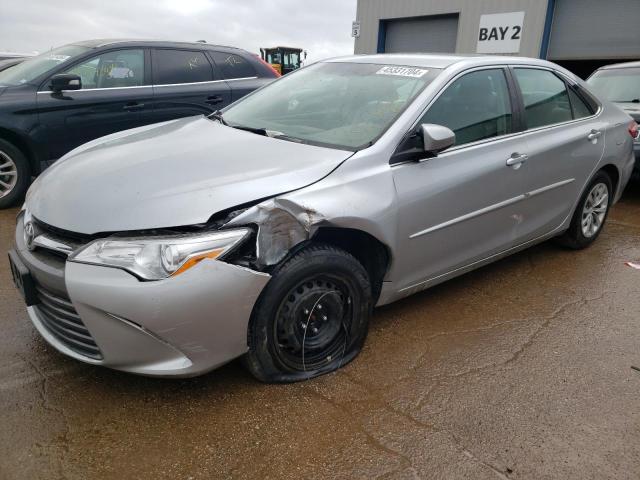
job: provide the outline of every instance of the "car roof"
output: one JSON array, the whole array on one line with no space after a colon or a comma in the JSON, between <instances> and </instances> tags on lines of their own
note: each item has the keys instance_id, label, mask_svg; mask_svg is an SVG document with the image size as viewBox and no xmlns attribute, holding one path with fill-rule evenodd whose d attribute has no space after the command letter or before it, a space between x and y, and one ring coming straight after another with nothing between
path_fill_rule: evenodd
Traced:
<instances>
[{"instance_id":1,"label":"car roof","mask_svg":"<svg viewBox=\"0 0 640 480\"><path fill-rule=\"evenodd\" d=\"M601 67L597 70L615 69L630 68L635 68L640 67L640 61L631 61L633 62L628 62L615 64L607 65Z\"/></svg>"},{"instance_id":2,"label":"car roof","mask_svg":"<svg viewBox=\"0 0 640 480\"><path fill-rule=\"evenodd\" d=\"M6 52L0 51L0 57L7 59L31 57L36 55L33 53L26 53Z\"/></svg>"},{"instance_id":3,"label":"car roof","mask_svg":"<svg viewBox=\"0 0 640 480\"><path fill-rule=\"evenodd\" d=\"M239 48L230 46L211 44L203 42L170 41L166 40L148 39L126 39L95 39L76 42L73 42L73 45L81 46L91 48L100 48L113 45L132 46L155 47L196 47L200 49L212 47L239 50Z\"/></svg>"},{"instance_id":4,"label":"car roof","mask_svg":"<svg viewBox=\"0 0 640 480\"><path fill-rule=\"evenodd\" d=\"M544 66L558 68L558 66L548 61L534 58L492 55L466 54L440 54L418 53L398 53L396 54L356 55L333 58L325 61L332 62L342 62L365 63L411 66L443 69L455 64L465 64L465 66L496 64L523 64Z\"/></svg>"},{"instance_id":5,"label":"car roof","mask_svg":"<svg viewBox=\"0 0 640 480\"><path fill-rule=\"evenodd\" d=\"M263 50L286 49L293 50L298 50L302 51L304 49L297 47L291 47L279 45L280 46L270 47L262 47Z\"/></svg>"}]
</instances>

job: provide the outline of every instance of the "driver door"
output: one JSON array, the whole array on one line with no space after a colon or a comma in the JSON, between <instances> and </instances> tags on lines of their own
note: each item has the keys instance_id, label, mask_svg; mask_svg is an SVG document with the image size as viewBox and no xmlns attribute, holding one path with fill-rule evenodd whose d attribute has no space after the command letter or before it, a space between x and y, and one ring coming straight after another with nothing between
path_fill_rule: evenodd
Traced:
<instances>
[{"instance_id":1,"label":"driver door","mask_svg":"<svg viewBox=\"0 0 640 480\"><path fill-rule=\"evenodd\" d=\"M48 160L55 160L74 148L91 140L116 132L152 123L152 109L153 91L148 81L144 49L123 49L104 52L93 57L82 61L62 73L78 74L81 78L83 88L79 90L56 92L49 91L49 82L45 84L38 93L37 100L39 119L48 148Z\"/></svg>"},{"instance_id":2,"label":"driver door","mask_svg":"<svg viewBox=\"0 0 640 480\"><path fill-rule=\"evenodd\" d=\"M526 190L522 169L517 165L507 166L508 159L525 153L526 143L519 135L510 135L516 129L512 107L515 102L508 86L506 70L501 68L475 70L459 76L441 93L418 123L428 123L448 126L456 135L456 144L436 157L417 162L405 162L393 166L393 175L399 201L399 250L404 253L396 260L402 289L421 288L451 272L518 245L518 226L522 219L522 197Z\"/></svg>"}]
</instances>

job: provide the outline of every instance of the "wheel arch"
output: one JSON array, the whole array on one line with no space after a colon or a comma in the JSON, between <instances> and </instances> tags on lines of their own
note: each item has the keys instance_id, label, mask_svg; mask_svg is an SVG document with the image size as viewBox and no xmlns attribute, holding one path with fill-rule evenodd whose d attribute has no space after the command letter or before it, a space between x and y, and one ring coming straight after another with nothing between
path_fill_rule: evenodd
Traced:
<instances>
[{"instance_id":1,"label":"wheel arch","mask_svg":"<svg viewBox=\"0 0 640 480\"><path fill-rule=\"evenodd\" d=\"M319 228L310 240L314 242L329 244L342 249L354 256L363 266L369 275L372 285L374 305L376 303L380 294L383 281L391 262L391 255L389 247L370 234L362 230L347 228L325 226Z\"/></svg>"},{"instance_id":2,"label":"wheel arch","mask_svg":"<svg viewBox=\"0 0 640 480\"><path fill-rule=\"evenodd\" d=\"M29 140L24 136L14 131L0 126L0 139L4 140L10 143L22 152L28 160L31 174L36 175L40 173L41 171L39 159L33 146Z\"/></svg>"},{"instance_id":3,"label":"wheel arch","mask_svg":"<svg viewBox=\"0 0 640 480\"><path fill-rule=\"evenodd\" d=\"M620 172L617 166L611 163L603 166L599 171L602 171L610 177L615 198L617 198L619 192L618 191L620 179Z\"/></svg>"}]
</instances>

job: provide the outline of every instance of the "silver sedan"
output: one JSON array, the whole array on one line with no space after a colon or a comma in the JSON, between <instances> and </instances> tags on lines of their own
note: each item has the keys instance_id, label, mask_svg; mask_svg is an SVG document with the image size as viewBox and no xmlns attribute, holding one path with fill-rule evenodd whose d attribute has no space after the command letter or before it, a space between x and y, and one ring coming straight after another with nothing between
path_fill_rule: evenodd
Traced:
<instances>
[{"instance_id":1,"label":"silver sedan","mask_svg":"<svg viewBox=\"0 0 640 480\"><path fill-rule=\"evenodd\" d=\"M573 249L588 247L601 233L610 207L619 199L634 166L632 143L638 126L616 106L598 100L578 78L554 64L536 59L426 55L378 55L343 58L318 63L286 76L212 116L187 118L118 133L89 143L67 154L33 183L17 221L16 247L9 255L15 282L25 297L30 318L41 335L58 350L81 361L145 375L190 376L201 374L242 355L249 370L260 380L279 382L302 380L335 370L353 359L363 347L373 306L387 304L552 237Z\"/></svg>"}]
</instances>

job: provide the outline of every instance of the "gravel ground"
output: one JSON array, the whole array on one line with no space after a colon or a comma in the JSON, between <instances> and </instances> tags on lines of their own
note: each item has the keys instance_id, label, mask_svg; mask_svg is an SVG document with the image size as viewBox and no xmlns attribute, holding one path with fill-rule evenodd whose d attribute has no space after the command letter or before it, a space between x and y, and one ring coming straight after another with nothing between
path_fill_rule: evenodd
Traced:
<instances>
[{"instance_id":1,"label":"gravel ground","mask_svg":"<svg viewBox=\"0 0 640 480\"><path fill-rule=\"evenodd\" d=\"M640 366L640 272L624 265L627 260L640 260L640 185L630 185L597 243L585 251L571 252L547 243L376 311L364 352L342 371L305 383L281 386L257 384L236 362L205 376L188 380L148 379L85 365L60 355L41 340L29 322L22 302L12 285L6 260L0 268L0 479L166 478L171 479L253 478L332 479L372 478L389 479L439 478L504 479L640 479L640 373L630 366ZM16 210L0 211L0 251L6 251L12 243Z\"/></svg>"}]
</instances>

